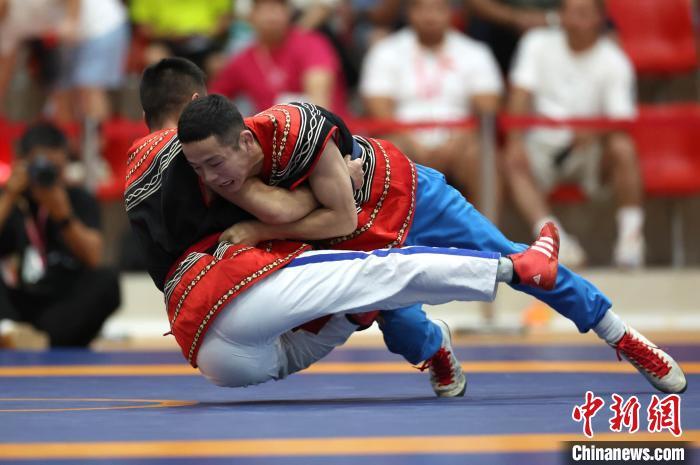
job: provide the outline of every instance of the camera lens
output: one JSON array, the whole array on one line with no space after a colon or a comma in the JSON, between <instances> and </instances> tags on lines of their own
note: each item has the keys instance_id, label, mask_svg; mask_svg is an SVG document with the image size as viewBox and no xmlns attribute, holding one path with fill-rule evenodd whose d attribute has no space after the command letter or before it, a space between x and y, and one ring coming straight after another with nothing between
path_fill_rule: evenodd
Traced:
<instances>
[{"instance_id":1,"label":"camera lens","mask_svg":"<svg viewBox=\"0 0 700 465\"><path fill-rule=\"evenodd\" d=\"M43 187L52 187L58 178L58 172L54 164L52 164L44 155L39 155L33 160L28 169L30 181L34 184Z\"/></svg>"}]
</instances>

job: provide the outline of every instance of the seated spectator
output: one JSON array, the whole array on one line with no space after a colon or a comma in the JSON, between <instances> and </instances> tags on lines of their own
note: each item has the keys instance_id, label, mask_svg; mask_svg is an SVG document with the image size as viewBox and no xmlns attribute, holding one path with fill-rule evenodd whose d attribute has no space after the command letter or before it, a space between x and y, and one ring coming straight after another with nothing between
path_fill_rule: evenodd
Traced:
<instances>
[{"instance_id":1,"label":"seated spectator","mask_svg":"<svg viewBox=\"0 0 700 465\"><path fill-rule=\"evenodd\" d=\"M63 173L67 158L67 142L62 132L50 124L41 123L28 128L19 142L19 156L14 163L11 176L0 195L0 257L1 261L0 294L0 320L23 321L48 334L51 346L86 346L99 332L104 322L120 305L120 296L117 276L113 271L100 267L103 242L100 230L99 208L94 197L81 188L67 186L64 180Z\"/></svg>"},{"instance_id":2,"label":"seated spectator","mask_svg":"<svg viewBox=\"0 0 700 465\"><path fill-rule=\"evenodd\" d=\"M126 11L120 0L70 0L67 4L78 3L71 8L79 11L77 20L72 23L68 33L60 48L60 62L59 77L54 98L57 103L55 118L65 121L76 120L81 121L85 116L100 122L107 119L112 111L107 91L117 89L124 81L126 60L130 39L130 31ZM75 101L79 104L76 112Z\"/></svg>"},{"instance_id":3,"label":"seated spectator","mask_svg":"<svg viewBox=\"0 0 700 465\"><path fill-rule=\"evenodd\" d=\"M557 10L562 0L466 0L469 17L468 33L472 37L488 44L495 56L504 75L508 72L515 49L522 34L533 28L549 26L557 27L560 21Z\"/></svg>"},{"instance_id":4,"label":"seated spectator","mask_svg":"<svg viewBox=\"0 0 700 465\"><path fill-rule=\"evenodd\" d=\"M250 14L250 22L256 34L256 40L232 59L210 84L211 92L225 95L231 98L244 97L250 101L254 111L260 111L276 103L295 101L308 101L322 106L342 115L346 113L345 88L338 58L325 38L314 32L304 31L291 25L292 9L286 0L254 0Z\"/></svg>"},{"instance_id":5,"label":"seated spectator","mask_svg":"<svg viewBox=\"0 0 700 465\"><path fill-rule=\"evenodd\" d=\"M588 118L603 117L629 119L636 115L635 78L631 63L616 43L603 36L604 17L603 2L596 0L565 0L560 11L562 28L535 29L523 37L510 77L512 88L507 109L512 114L535 114L552 118ZM589 193L597 189L601 178L610 180L619 204L617 216L618 235L614 253L614 263L624 267L638 267L643 264L644 254L642 195L640 173L634 145L629 135L622 131L597 132L582 130L539 128L525 132L513 130L509 135L506 150L506 168L515 204L535 231L541 225L553 219L546 195L558 182L576 180ZM561 241L560 260L572 266L582 265L586 256L577 240L560 227Z\"/></svg>"},{"instance_id":6,"label":"seated spectator","mask_svg":"<svg viewBox=\"0 0 700 465\"><path fill-rule=\"evenodd\" d=\"M68 29L67 25L69 21L61 4L44 0L0 0L0 108L2 107L14 75L21 48L32 40L47 37L57 38Z\"/></svg>"},{"instance_id":7,"label":"seated spectator","mask_svg":"<svg viewBox=\"0 0 700 465\"><path fill-rule=\"evenodd\" d=\"M121 84L129 40L129 29L125 10L120 0L0 0L0 99L4 96L12 77L19 48L28 40L38 38L58 41L59 66L57 82L52 83L53 90L51 110L55 118L65 122L86 117L102 120L109 116L110 108L107 90L115 88Z\"/></svg>"},{"instance_id":8,"label":"seated spectator","mask_svg":"<svg viewBox=\"0 0 700 465\"><path fill-rule=\"evenodd\" d=\"M449 0L411 0L408 10L409 27L391 35L376 44L369 52L363 65L360 89L369 117L394 119L404 122L427 121L447 121L465 118L478 112L494 112L498 109L502 85L497 66L488 48L450 27L451 12ZM480 152L478 134L472 130L452 130L437 128L387 136L417 163L429 166L445 173L452 184L477 205L480 182L479 156Z\"/></svg>"},{"instance_id":9,"label":"seated spectator","mask_svg":"<svg viewBox=\"0 0 700 465\"><path fill-rule=\"evenodd\" d=\"M188 0L132 0L129 6L131 18L136 27L136 34L147 43L144 54L145 66L171 56L179 56L189 59L208 72L218 69L217 62L222 59L221 52L225 45L229 27L233 19L233 2L229 0L192 1Z\"/></svg>"}]
</instances>

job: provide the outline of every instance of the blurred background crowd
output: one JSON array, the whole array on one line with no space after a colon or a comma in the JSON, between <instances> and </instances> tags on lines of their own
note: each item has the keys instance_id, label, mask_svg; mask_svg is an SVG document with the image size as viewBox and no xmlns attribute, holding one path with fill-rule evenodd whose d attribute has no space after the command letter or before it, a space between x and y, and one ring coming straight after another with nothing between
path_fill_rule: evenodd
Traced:
<instances>
[{"instance_id":1,"label":"blurred background crowd","mask_svg":"<svg viewBox=\"0 0 700 465\"><path fill-rule=\"evenodd\" d=\"M649 266L699 266L700 208L700 82L697 68L698 6L693 0L71 0L0 0L0 249L3 275L0 304L50 332L52 344L84 345L119 303L113 270L143 270L137 245L129 234L121 201L127 152L132 141L146 133L138 101L138 83L143 67L169 56L187 57L208 73L210 91L231 97L247 116L280 102L308 100L342 115L356 131L389 139L417 162L439 169L475 205L482 208L512 238L527 243L545 221L556 220L563 230L562 261L572 267L611 266L628 273ZM71 329L54 321L64 307L87 307L102 301L106 310ZM92 288L93 296L68 292L73 284ZM22 311L48 299L52 302L48 311ZM69 300L55 304L53 294L57 288ZM572 123L532 125L543 118ZM0 319L19 319L8 311Z\"/></svg>"}]
</instances>

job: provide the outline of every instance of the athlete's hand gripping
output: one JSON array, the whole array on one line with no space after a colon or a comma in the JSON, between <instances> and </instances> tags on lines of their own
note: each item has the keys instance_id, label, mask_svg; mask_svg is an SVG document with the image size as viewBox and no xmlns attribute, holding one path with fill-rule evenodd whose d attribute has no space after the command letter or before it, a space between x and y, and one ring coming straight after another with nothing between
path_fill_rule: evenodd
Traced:
<instances>
[{"instance_id":1,"label":"athlete's hand gripping","mask_svg":"<svg viewBox=\"0 0 700 465\"><path fill-rule=\"evenodd\" d=\"M219 242L229 242L235 245L243 245L254 246L267 238L263 237L263 230L261 222L252 220L254 221L245 221L237 223L225 230L219 237Z\"/></svg>"}]
</instances>

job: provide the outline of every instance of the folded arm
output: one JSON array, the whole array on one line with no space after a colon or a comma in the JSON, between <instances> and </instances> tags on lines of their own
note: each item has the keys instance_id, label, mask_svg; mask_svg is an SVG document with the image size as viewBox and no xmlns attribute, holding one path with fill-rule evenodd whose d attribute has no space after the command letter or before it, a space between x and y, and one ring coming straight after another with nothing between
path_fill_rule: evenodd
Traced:
<instances>
[{"instance_id":1,"label":"folded arm","mask_svg":"<svg viewBox=\"0 0 700 465\"><path fill-rule=\"evenodd\" d=\"M247 211L264 223L277 224L292 223L306 216L318 207L318 203L309 187L301 186L293 191L284 188L267 185L257 177L248 179L238 192L231 194L219 193L226 199Z\"/></svg>"},{"instance_id":2,"label":"folded arm","mask_svg":"<svg viewBox=\"0 0 700 465\"><path fill-rule=\"evenodd\" d=\"M281 239L318 240L351 234L357 226L357 213L348 168L335 143L329 142L309 179L309 185L313 195L319 203L319 207L300 220L285 224L266 224L258 222L247 222L237 223L222 234L220 239L234 243L254 245L262 240Z\"/></svg>"}]
</instances>

